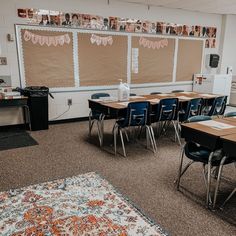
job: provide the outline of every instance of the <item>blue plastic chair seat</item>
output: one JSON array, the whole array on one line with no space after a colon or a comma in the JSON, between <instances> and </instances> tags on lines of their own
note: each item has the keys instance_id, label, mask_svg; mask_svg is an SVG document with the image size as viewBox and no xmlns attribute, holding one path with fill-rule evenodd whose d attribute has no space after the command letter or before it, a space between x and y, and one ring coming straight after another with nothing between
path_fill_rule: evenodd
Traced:
<instances>
[{"instance_id":1,"label":"blue plastic chair seat","mask_svg":"<svg viewBox=\"0 0 236 236\"><path fill-rule=\"evenodd\" d=\"M185 155L190 159L196 162L200 162L206 164L208 164L208 160L211 152L212 151L202 146L198 146L196 143L190 142L185 145ZM223 153L219 150L218 152L217 150L213 157L212 162L212 166L219 166L222 158L224 157ZM234 160L233 158L232 158L227 158L225 164L229 164L235 161Z\"/></svg>"}]
</instances>

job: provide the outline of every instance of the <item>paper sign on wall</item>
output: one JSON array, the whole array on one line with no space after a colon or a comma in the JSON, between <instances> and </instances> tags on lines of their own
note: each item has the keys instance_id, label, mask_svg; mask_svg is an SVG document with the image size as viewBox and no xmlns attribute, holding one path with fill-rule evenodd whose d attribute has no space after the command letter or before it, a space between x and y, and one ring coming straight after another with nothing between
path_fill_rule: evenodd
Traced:
<instances>
[{"instance_id":1,"label":"paper sign on wall","mask_svg":"<svg viewBox=\"0 0 236 236\"><path fill-rule=\"evenodd\" d=\"M138 61L139 53L139 49L137 48L132 48L132 73L138 74L138 68L139 70L138 66L139 67Z\"/></svg>"}]
</instances>

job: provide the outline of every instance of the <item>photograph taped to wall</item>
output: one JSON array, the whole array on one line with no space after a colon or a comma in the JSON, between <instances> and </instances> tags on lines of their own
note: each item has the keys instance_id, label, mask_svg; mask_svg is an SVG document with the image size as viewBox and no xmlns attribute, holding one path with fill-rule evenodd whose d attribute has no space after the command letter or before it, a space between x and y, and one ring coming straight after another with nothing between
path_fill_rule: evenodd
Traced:
<instances>
[{"instance_id":1,"label":"photograph taped to wall","mask_svg":"<svg viewBox=\"0 0 236 236\"><path fill-rule=\"evenodd\" d=\"M74 77L73 52L73 44L72 33L68 32L58 32L46 30L28 30L22 29L21 32L24 65L25 77L25 82L26 86L46 86L50 88L59 88L74 87L75 85Z\"/></svg>"},{"instance_id":2,"label":"photograph taped to wall","mask_svg":"<svg viewBox=\"0 0 236 236\"><path fill-rule=\"evenodd\" d=\"M198 74L201 73L202 61L203 45L204 47L204 40L197 40L179 39L178 48L177 67L176 76L176 80L177 82L182 81L192 81L193 77L194 74Z\"/></svg>"},{"instance_id":3,"label":"photograph taped to wall","mask_svg":"<svg viewBox=\"0 0 236 236\"><path fill-rule=\"evenodd\" d=\"M99 86L114 85L118 84L121 78L125 83L127 80L127 66L128 40L127 36L120 35L102 34L78 33L78 46L79 64L79 68L80 86Z\"/></svg>"},{"instance_id":4,"label":"photograph taped to wall","mask_svg":"<svg viewBox=\"0 0 236 236\"><path fill-rule=\"evenodd\" d=\"M167 83L172 81L174 61L175 39L171 38L149 37L138 37L134 36L136 37L132 37L132 49L138 48L138 66L136 60L135 61L132 69L131 82L135 84L154 83L167 82ZM137 66L138 68L138 74L137 71Z\"/></svg>"}]
</instances>

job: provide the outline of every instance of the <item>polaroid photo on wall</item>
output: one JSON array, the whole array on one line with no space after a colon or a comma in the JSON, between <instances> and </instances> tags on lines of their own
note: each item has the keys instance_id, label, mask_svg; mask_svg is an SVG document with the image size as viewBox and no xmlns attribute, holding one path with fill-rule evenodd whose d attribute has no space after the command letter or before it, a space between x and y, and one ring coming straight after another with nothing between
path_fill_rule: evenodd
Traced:
<instances>
[{"instance_id":1,"label":"polaroid photo on wall","mask_svg":"<svg viewBox=\"0 0 236 236\"><path fill-rule=\"evenodd\" d=\"M134 32L135 26L135 22L136 24L137 20L131 19L127 19L126 21L125 28L125 32Z\"/></svg>"},{"instance_id":2,"label":"polaroid photo on wall","mask_svg":"<svg viewBox=\"0 0 236 236\"><path fill-rule=\"evenodd\" d=\"M169 34L168 29L169 31L169 27L167 30L167 24L163 22L157 22L156 25L156 33L159 34Z\"/></svg>"},{"instance_id":3,"label":"polaroid photo on wall","mask_svg":"<svg viewBox=\"0 0 236 236\"><path fill-rule=\"evenodd\" d=\"M135 22L135 32L137 33L141 33L142 31L142 22L140 20L137 20L136 24Z\"/></svg>"},{"instance_id":4,"label":"polaroid photo on wall","mask_svg":"<svg viewBox=\"0 0 236 236\"><path fill-rule=\"evenodd\" d=\"M117 17L109 17L109 29L111 30L118 31L118 22L119 18Z\"/></svg>"},{"instance_id":5,"label":"polaroid photo on wall","mask_svg":"<svg viewBox=\"0 0 236 236\"><path fill-rule=\"evenodd\" d=\"M156 33L156 23L154 22L150 22L149 33L154 34Z\"/></svg>"}]
</instances>

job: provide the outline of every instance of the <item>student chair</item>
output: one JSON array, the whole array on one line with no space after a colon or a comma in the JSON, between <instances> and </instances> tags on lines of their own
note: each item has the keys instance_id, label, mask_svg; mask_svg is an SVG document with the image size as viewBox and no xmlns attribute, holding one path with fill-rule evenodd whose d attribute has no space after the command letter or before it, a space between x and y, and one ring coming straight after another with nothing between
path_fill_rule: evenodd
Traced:
<instances>
[{"instance_id":1,"label":"student chair","mask_svg":"<svg viewBox=\"0 0 236 236\"><path fill-rule=\"evenodd\" d=\"M211 107L207 115L210 116L217 116L224 115L225 109L226 109L227 101L227 97L225 96L220 96L222 97L218 97L214 99Z\"/></svg>"},{"instance_id":2,"label":"student chair","mask_svg":"<svg viewBox=\"0 0 236 236\"><path fill-rule=\"evenodd\" d=\"M159 137L161 135L163 131L166 131L170 124L171 123L173 124L175 131L176 136L180 145L181 145L181 143L179 135L176 124L177 120L177 114L179 103L178 98L164 98L166 99L161 99L158 105L157 106L156 110L151 116L151 122L154 123L160 124L161 121L162 125L158 126L160 127Z\"/></svg>"},{"instance_id":3,"label":"student chair","mask_svg":"<svg viewBox=\"0 0 236 236\"><path fill-rule=\"evenodd\" d=\"M196 162L198 163L202 163L203 169L203 175L206 185L207 192L206 201L207 206L209 206L209 201L211 202L210 190L211 180L212 171L212 167L217 167L222 168L223 153L222 150L211 151L211 150L203 146L191 141L186 141L181 153L180 163L177 180L176 181L177 190L179 190L181 177L183 176L183 175L192 164ZM202 121L211 120L211 116L205 116L201 115L199 116L195 116L188 119L187 122L198 122ZM183 169L183 161L184 155L190 160ZM229 159L223 163L227 164L231 163ZM206 165L208 165L208 171L205 170ZM207 174L207 179L206 177Z\"/></svg>"},{"instance_id":4,"label":"student chair","mask_svg":"<svg viewBox=\"0 0 236 236\"><path fill-rule=\"evenodd\" d=\"M114 128L113 126L114 144L114 149L115 155L117 152L117 133L119 133L122 145L123 153L123 154L126 158L126 153L123 136L123 130L125 134L128 141L128 139L127 134L125 129L131 127L145 127L146 131L147 145L147 147L150 141L154 152L156 151L156 147L154 141L154 133L151 126L150 125L149 119L150 115L150 103L145 101L146 102L130 102L128 105L126 114L124 118L117 121L116 122Z\"/></svg>"},{"instance_id":5,"label":"student chair","mask_svg":"<svg viewBox=\"0 0 236 236\"><path fill-rule=\"evenodd\" d=\"M161 94L163 92L151 92L150 95Z\"/></svg>"},{"instance_id":6,"label":"student chair","mask_svg":"<svg viewBox=\"0 0 236 236\"><path fill-rule=\"evenodd\" d=\"M104 126L103 122L105 117L105 114L101 113L102 112L96 110L96 108L92 108L89 115L89 137L91 137L92 129L95 122L97 125L98 135L100 146L104 145L103 144L103 132ZM105 97L110 97L110 94L106 93L96 93L91 95L91 99L99 99Z\"/></svg>"},{"instance_id":7,"label":"student chair","mask_svg":"<svg viewBox=\"0 0 236 236\"><path fill-rule=\"evenodd\" d=\"M236 116L236 112L229 112L225 114L224 117L232 117Z\"/></svg>"}]
</instances>

